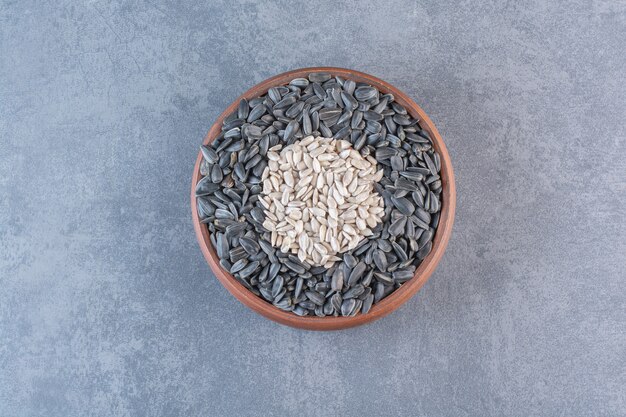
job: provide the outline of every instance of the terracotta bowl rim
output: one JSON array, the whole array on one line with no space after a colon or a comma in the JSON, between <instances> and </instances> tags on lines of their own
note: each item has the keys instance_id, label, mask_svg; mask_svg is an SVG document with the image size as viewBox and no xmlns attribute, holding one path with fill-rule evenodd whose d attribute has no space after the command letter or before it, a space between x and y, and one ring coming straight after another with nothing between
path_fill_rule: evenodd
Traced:
<instances>
[{"instance_id":1,"label":"terracotta bowl rim","mask_svg":"<svg viewBox=\"0 0 626 417\"><path fill-rule=\"evenodd\" d=\"M197 239L206 260L217 278L229 292L243 304L265 317L284 325L311 330L337 330L357 326L382 318L400 307L422 287L432 274L442 257L451 236L456 206L456 195L454 175L449 154L443 140L434 124L422 109L408 96L392 85L374 76L354 70L336 67L312 67L297 69L279 74L257 84L245 92L223 111L212 126L203 141L205 145L213 141L220 131L223 119L237 108L239 101L243 98L249 99L263 94L272 86L283 85L293 78L304 77L313 72L326 72L359 81L365 82L378 88L381 92L393 94L396 101L405 106L411 115L419 118L421 127L430 133L435 149L441 157L442 205L439 224L434 237L432 250L419 266L412 278L380 302L374 305L367 314L358 314L353 317L303 317L281 310L255 295L219 266L219 259L210 242L208 229L200 221L196 207L195 187L200 178L200 166L202 154L198 152L192 178L191 191L191 204L192 218Z\"/></svg>"}]
</instances>

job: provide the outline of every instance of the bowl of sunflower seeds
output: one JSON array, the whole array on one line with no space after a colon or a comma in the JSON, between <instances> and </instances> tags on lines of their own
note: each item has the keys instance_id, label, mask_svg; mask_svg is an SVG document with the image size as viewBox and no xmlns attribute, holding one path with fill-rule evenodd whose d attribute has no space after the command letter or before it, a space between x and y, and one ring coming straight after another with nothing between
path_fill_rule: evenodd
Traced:
<instances>
[{"instance_id":1,"label":"bowl of sunflower seeds","mask_svg":"<svg viewBox=\"0 0 626 417\"><path fill-rule=\"evenodd\" d=\"M203 141L192 175L191 203L193 223L202 252L216 277L234 297L256 312L281 324L312 330L334 330L356 326L381 318L398 308L422 287L441 259L451 235L456 203L454 176L447 149L432 121L412 99L388 83L365 73L343 68L315 67L286 72L261 82L244 93L219 116Z\"/></svg>"}]
</instances>

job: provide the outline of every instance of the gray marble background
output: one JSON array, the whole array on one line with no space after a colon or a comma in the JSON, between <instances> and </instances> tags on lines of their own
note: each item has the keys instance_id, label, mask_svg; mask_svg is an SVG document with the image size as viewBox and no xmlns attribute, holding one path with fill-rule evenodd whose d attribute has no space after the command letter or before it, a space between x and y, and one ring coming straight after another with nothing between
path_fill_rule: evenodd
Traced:
<instances>
[{"instance_id":1,"label":"gray marble background","mask_svg":"<svg viewBox=\"0 0 626 417\"><path fill-rule=\"evenodd\" d=\"M622 0L448 2L370 1L206 1L0 1L0 416L410 416L626 416L626 3ZM349 67L381 77L411 95L433 119L448 145L457 177L458 209L453 237L441 264L420 293L393 315L368 326L334 333L314 333L283 327L254 314L231 297L212 275L195 241L189 210L190 176L200 142L217 115L246 88L279 72L315 64Z\"/></svg>"}]
</instances>

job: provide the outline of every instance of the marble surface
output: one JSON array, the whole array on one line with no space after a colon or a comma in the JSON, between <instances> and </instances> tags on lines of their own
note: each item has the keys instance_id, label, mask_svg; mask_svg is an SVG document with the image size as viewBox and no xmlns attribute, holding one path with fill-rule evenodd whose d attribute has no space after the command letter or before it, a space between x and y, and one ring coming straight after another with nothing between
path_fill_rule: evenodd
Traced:
<instances>
[{"instance_id":1,"label":"marble surface","mask_svg":"<svg viewBox=\"0 0 626 417\"><path fill-rule=\"evenodd\" d=\"M367 416L395 415L462 416L626 416L626 52L626 4L622 1L488 1L484 2L336 1L66 1L0 0L0 416ZM234 300L212 275L195 241L189 207L190 176L199 145L215 117L241 92L265 78L290 69L318 64L354 68L387 80L414 98L434 120L448 145L457 179L458 205L455 229L444 259L425 287L399 311L373 324L339 333L314 333L283 327L260 317Z\"/></svg>"}]
</instances>

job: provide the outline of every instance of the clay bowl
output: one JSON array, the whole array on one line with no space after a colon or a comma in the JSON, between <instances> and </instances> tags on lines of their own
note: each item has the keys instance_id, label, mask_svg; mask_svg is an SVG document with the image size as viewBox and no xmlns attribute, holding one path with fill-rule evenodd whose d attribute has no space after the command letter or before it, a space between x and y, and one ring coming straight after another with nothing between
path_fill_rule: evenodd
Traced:
<instances>
[{"instance_id":1,"label":"clay bowl","mask_svg":"<svg viewBox=\"0 0 626 417\"><path fill-rule=\"evenodd\" d=\"M365 82L377 88L384 93L392 93L399 104L403 105L412 116L419 118L421 127L428 131L441 158L442 202L440 221L434 237L432 250L416 270L414 277L376 305L366 314L358 314L353 317L300 317L292 313L283 311L250 292L231 275L219 266L219 259L209 239L209 231L200 221L196 208L195 186L201 178L200 169L202 154L199 152L194 168L191 187L191 208L195 232L203 254L216 277L232 295L245 305L265 317L285 325L312 330L336 330L361 325L379 319L397 309L419 290L428 279L441 259L451 235L456 205L456 195L453 171L449 155L445 145L435 126L422 109L409 97L385 81L364 73L348 69L328 67L315 67L294 70L277 75L256 85L241 95L219 116L205 137L203 144L210 144L219 133L223 119L237 109L239 101L243 98L250 99L266 93L269 87L286 84L294 78L304 77L313 72L327 72L357 81Z\"/></svg>"}]
</instances>

